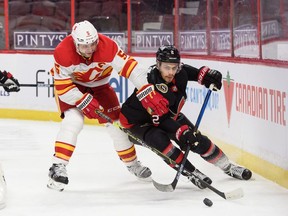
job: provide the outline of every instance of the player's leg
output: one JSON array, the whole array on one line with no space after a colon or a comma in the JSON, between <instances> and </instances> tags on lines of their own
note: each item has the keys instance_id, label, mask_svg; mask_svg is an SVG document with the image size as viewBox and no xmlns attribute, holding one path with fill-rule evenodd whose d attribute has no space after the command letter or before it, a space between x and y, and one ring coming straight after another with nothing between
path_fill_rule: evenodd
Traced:
<instances>
[{"instance_id":1,"label":"player's leg","mask_svg":"<svg viewBox=\"0 0 288 216\"><path fill-rule=\"evenodd\" d=\"M172 143L169 136L166 132L161 129L157 127L146 125L135 125L129 130L139 138L145 142L145 144L150 146L156 150L164 156L164 161L171 167L176 170L178 170L174 163L171 163L171 160L175 161L179 165L182 161L184 156L183 152ZM207 176L197 169L194 166L188 159L184 166L185 171L182 172L182 175L186 176L192 183L201 189L207 188L206 186L201 184L201 182L199 182L199 178L205 181L210 185L213 181Z\"/></svg>"},{"instance_id":2,"label":"player's leg","mask_svg":"<svg viewBox=\"0 0 288 216\"><path fill-rule=\"evenodd\" d=\"M127 168L129 172L136 176L140 180L147 181L151 181L151 174L152 176L151 170L147 167L142 165L138 159L135 147L133 143L128 139L128 135L123 132L118 128L112 125L108 124L106 128L108 133L112 139L114 147L120 160L124 163ZM104 86L93 88L94 96L98 101L104 109L104 114L108 115L112 119L115 121L119 121L120 105L117 96L113 88L109 85L104 85ZM98 122L102 123L101 120Z\"/></svg>"},{"instance_id":3,"label":"player's leg","mask_svg":"<svg viewBox=\"0 0 288 216\"><path fill-rule=\"evenodd\" d=\"M64 118L62 119L61 126L56 138L55 145L55 151L52 160L52 165L49 170L49 179L47 187L61 191L63 190L65 185L67 185L69 181L66 169L70 159L71 158L76 146L78 134L79 134L83 127L84 119L83 114L76 108L70 108L64 112Z\"/></svg>"},{"instance_id":4,"label":"player's leg","mask_svg":"<svg viewBox=\"0 0 288 216\"><path fill-rule=\"evenodd\" d=\"M248 180L252 177L252 172L248 169L244 167L239 166L232 163L230 161L226 154L216 145L210 140L207 136L201 135L200 139L201 139L200 143L196 146L190 149L194 152L198 154L205 160L208 162L213 164L223 170L228 175L238 179L244 180ZM177 120L179 122L182 124L186 124L193 128L194 126L184 114L180 113Z\"/></svg>"}]
</instances>

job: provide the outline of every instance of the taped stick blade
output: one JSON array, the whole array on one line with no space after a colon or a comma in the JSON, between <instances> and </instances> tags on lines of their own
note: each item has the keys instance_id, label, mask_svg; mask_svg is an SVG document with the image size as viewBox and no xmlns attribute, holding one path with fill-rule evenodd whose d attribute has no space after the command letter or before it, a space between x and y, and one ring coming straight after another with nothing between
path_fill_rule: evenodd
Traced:
<instances>
[{"instance_id":1,"label":"taped stick blade","mask_svg":"<svg viewBox=\"0 0 288 216\"><path fill-rule=\"evenodd\" d=\"M225 192L225 199L228 200L232 200L242 198L244 196L244 192L243 192L242 188L239 188L232 191L228 192Z\"/></svg>"},{"instance_id":2,"label":"taped stick blade","mask_svg":"<svg viewBox=\"0 0 288 216\"><path fill-rule=\"evenodd\" d=\"M158 190L164 192L173 192L175 188L173 188L172 184L164 185L166 184L161 184L153 180L152 180L154 187Z\"/></svg>"}]
</instances>

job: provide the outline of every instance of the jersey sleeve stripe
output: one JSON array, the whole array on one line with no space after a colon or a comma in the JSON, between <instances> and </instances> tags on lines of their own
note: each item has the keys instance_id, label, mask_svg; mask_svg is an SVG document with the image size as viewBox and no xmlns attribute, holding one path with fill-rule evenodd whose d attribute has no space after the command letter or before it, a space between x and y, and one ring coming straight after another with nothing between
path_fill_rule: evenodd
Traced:
<instances>
[{"instance_id":1,"label":"jersey sleeve stripe","mask_svg":"<svg viewBox=\"0 0 288 216\"><path fill-rule=\"evenodd\" d=\"M77 85L72 84L74 85L68 86L67 87L60 90L57 89L57 86L56 89L57 95L62 95L66 93L72 89L77 87L75 86Z\"/></svg>"},{"instance_id":2,"label":"jersey sleeve stripe","mask_svg":"<svg viewBox=\"0 0 288 216\"><path fill-rule=\"evenodd\" d=\"M57 95L62 95L74 88L76 87L75 83L74 85L71 79L59 80L60 79L56 80L55 79L54 86L55 84L55 88Z\"/></svg>"},{"instance_id":3,"label":"jersey sleeve stripe","mask_svg":"<svg viewBox=\"0 0 288 216\"><path fill-rule=\"evenodd\" d=\"M125 77L125 78L129 78L131 73L138 63L134 58L130 58L126 63L122 70L119 73L119 75Z\"/></svg>"},{"instance_id":4,"label":"jersey sleeve stripe","mask_svg":"<svg viewBox=\"0 0 288 216\"><path fill-rule=\"evenodd\" d=\"M67 79L60 79L62 80L58 79L54 79L54 82L55 86L62 85L72 84L73 83L71 79L69 78Z\"/></svg>"}]
</instances>

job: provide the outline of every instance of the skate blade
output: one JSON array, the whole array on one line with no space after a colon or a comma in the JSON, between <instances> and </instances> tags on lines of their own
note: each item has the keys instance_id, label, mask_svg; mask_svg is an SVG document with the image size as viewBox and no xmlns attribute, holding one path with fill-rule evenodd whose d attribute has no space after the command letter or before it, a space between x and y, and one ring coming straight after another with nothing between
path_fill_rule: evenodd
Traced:
<instances>
[{"instance_id":1,"label":"skate blade","mask_svg":"<svg viewBox=\"0 0 288 216\"><path fill-rule=\"evenodd\" d=\"M49 179L47 186L48 188L62 192L64 190L65 186L65 184L58 182L53 181L55 180Z\"/></svg>"}]
</instances>

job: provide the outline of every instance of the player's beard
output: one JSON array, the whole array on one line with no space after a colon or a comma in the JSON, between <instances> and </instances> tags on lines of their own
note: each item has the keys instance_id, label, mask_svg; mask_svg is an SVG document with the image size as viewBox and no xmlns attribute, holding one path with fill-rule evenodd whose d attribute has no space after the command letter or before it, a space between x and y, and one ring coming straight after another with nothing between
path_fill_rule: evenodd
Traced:
<instances>
[{"instance_id":1,"label":"player's beard","mask_svg":"<svg viewBox=\"0 0 288 216\"><path fill-rule=\"evenodd\" d=\"M86 52L81 52L80 48L78 47L76 47L77 53L82 56L82 57L86 59L90 59L95 51L97 49L92 49L91 52L88 52L84 53Z\"/></svg>"},{"instance_id":2,"label":"player's beard","mask_svg":"<svg viewBox=\"0 0 288 216\"><path fill-rule=\"evenodd\" d=\"M165 83L171 83L173 80L175 76L166 76L164 80L167 82Z\"/></svg>"},{"instance_id":3,"label":"player's beard","mask_svg":"<svg viewBox=\"0 0 288 216\"><path fill-rule=\"evenodd\" d=\"M90 58L91 58L94 52L95 51L87 53L83 53L79 51L79 52L81 55L82 56L85 58L89 59Z\"/></svg>"}]
</instances>

